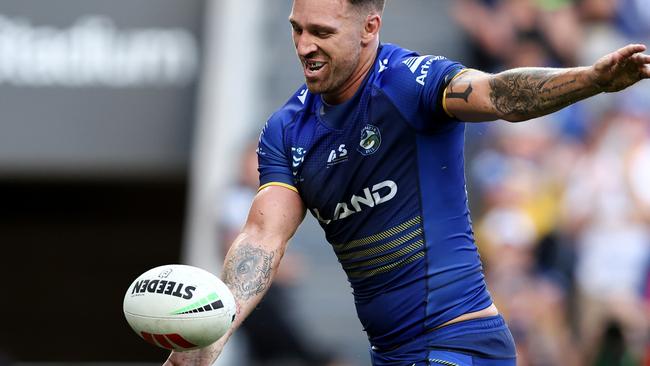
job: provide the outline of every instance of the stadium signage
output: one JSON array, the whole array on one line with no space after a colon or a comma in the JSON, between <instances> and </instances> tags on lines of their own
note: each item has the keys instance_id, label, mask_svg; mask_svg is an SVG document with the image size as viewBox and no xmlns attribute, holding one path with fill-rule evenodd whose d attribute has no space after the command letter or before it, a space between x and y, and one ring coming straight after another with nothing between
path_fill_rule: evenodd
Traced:
<instances>
[{"instance_id":1,"label":"stadium signage","mask_svg":"<svg viewBox=\"0 0 650 366\"><path fill-rule=\"evenodd\" d=\"M0 4L0 107L4 114L0 125L0 175L25 177L29 179L44 177L90 178L180 177L185 174L189 162L195 113L198 81L202 70L203 26L206 8L206 0L159 0L153 5L147 1L63 0L52 2L36 0L2 0Z\"/></svg>"},{"instance_id":2,"label":"stadium signage","mask_svg":"<svg viewBox=\"0 0 650 366\"><path fill-rule=\"evenodd\" d=\"M60 27L35 25L27 18L0 15L0 82L16 86L39 87L57 86L68 87L85 87L94 86L115 88L149 86L165 86L184 87L196 79L199 68L199 46L195 36L187 29L179 28L146 27L127 29L119 29L110 17L102 15L81 15L68 27Z\"/></svg>"}]
</instances>

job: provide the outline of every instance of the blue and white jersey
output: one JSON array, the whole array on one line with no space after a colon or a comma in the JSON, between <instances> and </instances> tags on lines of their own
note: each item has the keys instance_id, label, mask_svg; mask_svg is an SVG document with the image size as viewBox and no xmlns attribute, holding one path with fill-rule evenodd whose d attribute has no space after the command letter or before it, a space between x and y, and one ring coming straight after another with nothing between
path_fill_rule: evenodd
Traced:
<instances>
[{"instance_id":1,"label":"blue and white jersey","mask_svg":"<svg viewBox=\"0 0 650 366\"><path fill-rule=\"evenodd\" d=\"M443 91L449 80L464 69L462 65L438 56L422 56L394 45L382 44L375 65L354 97L340 106L327 106L319 95L313 95L303 86L282 108L272 115L261 133L258 151L261 187L279 185L297 191L310 212L318 219L352 285L357 312L373 346L390 347L410 339L463 314L487 308L492 302L484 281L481 263L472 232L464 175L464 125L443 111Z\"/></svg>"}]
</instances>

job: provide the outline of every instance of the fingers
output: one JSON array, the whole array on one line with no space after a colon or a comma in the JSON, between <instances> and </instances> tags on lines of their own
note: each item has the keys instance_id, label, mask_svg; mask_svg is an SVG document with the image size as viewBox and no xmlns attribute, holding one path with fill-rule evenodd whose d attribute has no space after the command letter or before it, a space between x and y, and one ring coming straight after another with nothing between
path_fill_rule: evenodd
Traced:
<instances>
[{"instance_id":1,"label":"fingers","mask_svg":"<svg viewBox=\"0 0 650 366\"><path fill-rule=\"evenodd\" d=\"M620 55L623 58L628 58L638 53L643 52L646 50L646 46L642 44L630 44L616 51L616 54Z\"/></svg>"},{"instance_id":2,"label":"fingers","mask_svg":"<svg viewBox=\"0 0 650 366\"><path fill-rule=\"evenodd\" d=\"M650 78L650 55L648 55L637 53L630 57L630 61L632 61L639 69L639 75L641 79L645 79Z\"/></svg>"},{"instance_id":3,"label":"fingers","mask_svg":"<svg viewBox=\"0 0 650 366\"><path fill-rule=\"evenodd\" d=\"M646 65L642 68L641 73L642 78L649 79L650 77L650 65Z\"/></svg>"},{"instance_id":4,"label":"fingers","mask_svg":"<svg viewBox=\"0 0 650 366\"><path fill-rule=\"evenodd\" d=\"M639 65L650 64L650 55L643 54L639 53L632 55L630 58L631 61Z\"/></svg>"},{"instance_id":5,"label":"fingers","mask_svg":"<svg viewBox=\"0 0 650 366\"><path fill-rule=\"evenodd\" d=\"M600 67L609 68L614 67L615 65L630 61L639 66L650 64L650 55L641 54L648 48L642 44L630 44L604 57L599 61Z\"/></svg>"}]
</instances>

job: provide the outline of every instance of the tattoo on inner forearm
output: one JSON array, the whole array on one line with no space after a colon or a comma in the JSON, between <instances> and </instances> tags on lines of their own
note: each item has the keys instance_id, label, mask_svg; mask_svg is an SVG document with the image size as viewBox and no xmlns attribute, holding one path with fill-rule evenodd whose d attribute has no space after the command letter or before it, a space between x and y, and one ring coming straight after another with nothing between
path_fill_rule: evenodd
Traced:
<instances>
[{"instance_id":1,"label":"tattoo on inner forearm","mask_svg":"<svg viewBox=\"0 0 650 366\"><path fill-rule=\"evenodd\" d=\"M524 69L515 70L499 74L490 79L489 84L491 89L490 99L496 110L506 116L512 115L537 116L555 111L582 99L590 93L586 89L578 87L576 75L563 74L551 69Z\"/></svg>"},{"instance_id":2,"label":"tattoo on inner forearm","mask_svg":"<svg viewBox=\"0 0 650 366\"><path fill-rule=\"evenodd\" d=\"M270 284L271 280L272 264L275 254L273 251L269 252L258 246L248 243L241 243L229 257L224 266L223 277L224 283L228 285L236 299L240 301L249 299L264 292Z\"/></svg>"}]
</instances>

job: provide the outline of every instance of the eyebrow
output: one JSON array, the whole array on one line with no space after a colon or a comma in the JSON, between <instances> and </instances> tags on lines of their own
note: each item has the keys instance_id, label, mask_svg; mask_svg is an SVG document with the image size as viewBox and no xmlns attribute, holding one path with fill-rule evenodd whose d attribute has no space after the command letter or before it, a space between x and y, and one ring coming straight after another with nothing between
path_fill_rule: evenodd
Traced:
<instances>
[{"instance_id":1,"label":"eyebrow","mask_svg":"<svg viewBox=\"0 0 650 366\"><path fill-rule=\"evenodd\" d=\"M297 22L293 19L290 18L289 21L290 22L292 26L304 29L307 29L312 32L316 31L317 32L332 33L336 33L336 28L335 28L331 26L319 24L308 24L304 26L302 26Z\"/></svg>"}]
</instances>

